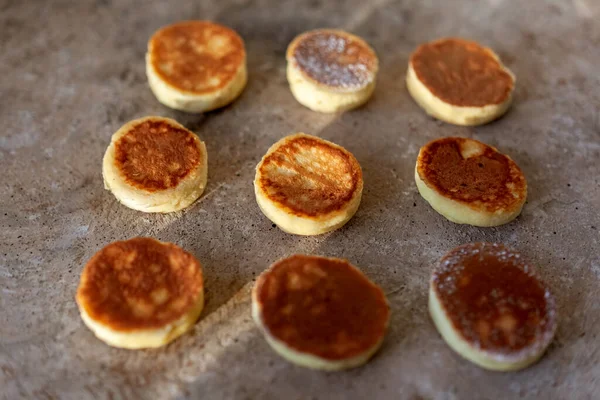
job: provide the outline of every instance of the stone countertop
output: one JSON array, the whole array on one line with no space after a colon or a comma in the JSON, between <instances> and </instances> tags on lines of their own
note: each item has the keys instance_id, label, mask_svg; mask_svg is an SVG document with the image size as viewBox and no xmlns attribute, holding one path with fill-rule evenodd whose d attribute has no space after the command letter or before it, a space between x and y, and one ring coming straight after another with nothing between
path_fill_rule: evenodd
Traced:
<instances>
[{"instance_id":1,"label":"stone countertop","mask_svg":"<svg viewBox=\"0 0 600 400\"><path fill-rule=\"evenodd\" d=\"M343 399L360 398L453 399L531 398L600 399L600 44L600 3L594 0L509 2L501 0L472 1L366 0L297 2L289 0L189 1L61 1L45 2L0 0L0 205L0 398L126 399L130 398ZM521 251L537 268L557 296L560 314L558 334L543 360L522 372L489 373L458 357L441 339L427 313L428 278L435 262L452 247L471 241L498 241ZM273 353L250 319L249 290L255 277L274 260L296 252L345 257L385 289L393 309L390 329L381 351L364 367L341 373L323 373L295 367ZM74 296L83 264L105 244L141 234L176 243L198 256L204 266L208 304L195 329L162 350L130 351L111 348L96 339L79 318ZM256 163L273 142L296 130L318 135L352 150L364 169L365 189L359 212L343 229L320 237L299 237L283 233L262 215L254 200L252 181ZM125 122L148 114L174 118L199 135L209 150L209 185L201 199L184 211L165 215L142 214L122 206L103 187L100 162L111 135ZM202 115L183 114L160 106L148 88L143 66L147 40L158 27L183 19L212 19L236 29L247 42L249 83L241 98L229 107ZM415 189L413 169L419 147L431 139L454 135L476 138L494 146L517 161L529 181L529 199L520 217L506 226L485 229L453 224L432 210ZM448 125L429 118L411 99L403 83L409 54L421 42L449 35L470 37L495 49L518 78L514 106L504 118L483 127L470 128ZM285 77L285 47L296 34L315 27L340 27L361 35L376 49L380 58L379 84L371 101L359 110L334 115L316 114L298 104L291 95Z\"/></svg>"}]
</instances>

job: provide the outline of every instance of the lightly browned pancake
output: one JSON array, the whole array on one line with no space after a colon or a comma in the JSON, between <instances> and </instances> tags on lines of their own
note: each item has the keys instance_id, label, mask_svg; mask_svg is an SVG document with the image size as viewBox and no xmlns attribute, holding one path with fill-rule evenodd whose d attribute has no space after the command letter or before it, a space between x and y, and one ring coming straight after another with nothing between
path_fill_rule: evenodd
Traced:
<instances>
[{"instance_id":1,"label":"lightly browned pancake","mask_svg":"<svg viewBox=\"0 0 600 400\"><path fill-rule=\"evenodd\" d=\"M390 313L388 304L383 291L359 271L345 260L315 256L294 255L276 263L256 280L255 298L260 308L260 316L264 327L273 337L299 352L308 353L330 360L340 360L359 355L372 348L381 341L385 333Z\"/></svg>"},{"instance_id":2,"label":"lightly browned pancake","mask_svg":"<svg viewBox=\"0 0 600 400\"><path fill-rule=\"evenodd\" d=\"M288 50L288 59L306 76L317 83L339 91L352 91L362 89L373 81L378 69L378 62L376 54L370 46L360 38L340 30L326 29L321 29L308 32L298 37Z\"/></svg>"},{"instance_id":3,"label":"lightly browned pancake","mask_svg":"<svg viewBox=\"0 0 600 400\"><path fill-rule=\"evenodd\" d=\"M243 65L246 55L243 41L237 33L229 28L209 21L183 21L165 27L159 30L151 37L148 50L154 70L164 81L179 90L188 92L192 94L205 94L214 92L222 88L234 78L239 68Z\"/></svg>"},{"instance_id":4,"label":"lightly browned pancake","mask_svg":"<svg viewBox=\"0 0 600 400\"><path fill-rule=\"evenodd\" d=\"M500 209L509 210L521 205L526 195L527 185L523 173L514 161L490 146L475 140L456 137L449 137L431 141L420 150L417 168L418 175L428 186L433 188L445 197L467 204L477 203L489 211L495 211Z\"/></svg>"},{"instance_id":5,"label":"lightly browned pancake","mask_svg":"<svg viewBox=\"0 0 600 400\"><path fill-rule=\"evenodd\" d=\"M151 120L150 118L134 126L128 132L117 140L115 144L115 164L127 182L137 188L152 192L173 188L202 162L202 154L200 150L200 142L196 135L181 126L176 126L162 119Z\"/></svg>"},{"instance_id":6,"label":"lightly browned pancake","mask_svg":"<svg viewBox=\"0 0 600 400\"><path fill-rule=\"evenodd\" d=\"M510 250L501 244L483 243L471 243L454 249L444 256L434 271L431 282L444 311L459 335L470 344L478 348L492 353L508 355L517 353L529 348L545 347L552 338L556 325L556 309L554 297L537 277L532 268L519 253Z\"/></svg>"},{"instance_id":7,"label":"lightly browned pancake","mask_svg":"<svg viewBox=\"0 0 600 400\"><path fill-rule=\"evenodd\" d=\"M286 141L273 152L267 155L258 167L260 175L258 185L270 199L284 207L291 213L297 216L304 216L315 217L336 211L344 207L362 188L362 171L358 162L352 154L339 146L314 136L299 134Z\"/></svg>"},{"instance_id":8,"label":"lightly browned pancake","mask_svg":"<svg viewBox=\"0 0 600 400\"><path fill-rule=\"evenodd\" d=\"M113 330L126 331L159 328L180 318L194 306L203 290L203 279L201 265L195 257L174 244L160 242L154 239L140 237L128 240L111 243L96 253L88 262L84 268L77 294L77 301L85 310L91 319Z\"/></svg>"},{"instance_id":9,"label":"lightly browned pancake","mask_svg":"<svg viewBox=\"0 0 600 400\"><path fill-rule=\"evenodd\" d=\"M491 51L475 42L456 38L448 38L424 44L418 47L411 57L410 62L419 80L437 97L445 102L455 106L478 107L494 104L500 104L507 100L514 86L514 79L502 66Z\"/></svg>"}]
</instances>

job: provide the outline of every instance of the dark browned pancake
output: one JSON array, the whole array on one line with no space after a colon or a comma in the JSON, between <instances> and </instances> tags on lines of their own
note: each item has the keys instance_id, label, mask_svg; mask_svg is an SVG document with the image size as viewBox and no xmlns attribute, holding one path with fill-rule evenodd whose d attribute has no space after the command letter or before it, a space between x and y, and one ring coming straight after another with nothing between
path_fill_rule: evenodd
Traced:
<instances>
[{"instance_id":1,"label":"dark browned pancake","mask_svg":"<svg viewBox=\"0 0 600 400\"><path fill-rule=\"evenodd\" d=\"M130 128L128 132L115 142L115 164L127 182L137 188L152 192L176 187L180 181L187 177L202 161L203 154L200 149L200 141L196 135L184 128L161 118L146 119Z\"/></svg>"},{"instance_id":2,"label":"dark browned pancake","mask_svg":"<svg viewBox=\"0 0 600 400\"><path fill-rule=\"evenodd\" d=\"M246 55L243 41L236 32L224 26L206 21L184 21L162 28L155 33L150 40L148 50L152 65L157 74L166 82L177 89L195 94L205 94L212 93L222 88L232 80L245 61Z\"/></svg>"},{"instance_id":3,"label":"dark browned pancake","mask_svg":"<svg viewBox=\"0 0 600 400\"><path fill-rule=\"evenodd\" d=\"M159 328L180 318L196 304L203 291L203 281L201 265L193 256L174 244L160 242L154 239L141 237L109 244L99 251L90 259L83 270L77 294L77 302L87 313L91 319L113 330L126 331Z\"/></svg>"},{"instance_id":4,"label":"dark browned pancake","mask_svg":"<svg viewBox=\"0 0 600 400\"><path fill-rule=\"evenodd\" d=\"M417 163L417 171L421 179L429 186L447 198L469 204L477 203L478 207L484 206L487 211L510 210L521 206L527 193L527 185L523 173L513 160L489 146L476 140L456 137L449 137L432 141L421 148Z\"/></svg>"},{"instance_id":5,"label":"dark browned pancake","mask_svg":"<svg viewBox=\"0 0 600 400\"><path fill-rule=\"evenodd\" d=\"M514 79L502 66L491 51L475 42L454 38L448 38L420 45L411 56L410 62L420 82L437 97L445 102L455 106L476 107L502 103L507 100L514 87Z\"/></svg>"},{"instance_id":6,"label":"dark browned pancake","mask_svg":"<svg viewBox=\"0 0 600 400\"><path fill-rule=\"evenodd\" d=\"M339 210L348 204L358 193L362 193L362 171L358 162L352 154L344 149L320 138L303 134L299 134L284 139L282 144L278 145L274 151L269 153L258 166L260 177L257 184L272 201L277 203L291 213L298 216L318 217Z\"/></svg>"},{"instance_id":7,"label":"dark browned pancake","mask_svg":"<svg viewBox=\"0 0 600 400\"><path fill-rule=\"evenodd\" d=\"M263 326L274 338L297 351L310 354L330 360L338 360L350 358L364 353L378 344L384 336L390 313L384 292L357 269L344 260L314 256L295 255L279 261L261 275L257 281L254 291L254 298L260 309L260 316Z\"/></svg>"},{"instance_id":8,"label":"dark browned pancake","mask_svg":"<svg viewBox=\"0 0 600 400\"><path fill-rule=\"evenodd\" d=\"M532 268L519 253L509 250L503 244L473 243L458 247L447 254L433 272L431 284L446 315L459 335L469 343L477 348L493 353L509 355L530 348L545 347L552 338L556 327L556 309L554 297L536 276Z\"/></svg>"},{"instance_id":9,"label":"dark browned pancake","mask_svg":"<svg viewBox=\"0 0 600 400\"><path fill-rule=\"evenodd\" d=\"M378 59L372 48L360 38L340 30L321 29L308 32L295 39L288 49L287 58L305 75L317 83L338 91L349 91L362 89L373 81L378 69Z\"/></svg>"}]
</instances>

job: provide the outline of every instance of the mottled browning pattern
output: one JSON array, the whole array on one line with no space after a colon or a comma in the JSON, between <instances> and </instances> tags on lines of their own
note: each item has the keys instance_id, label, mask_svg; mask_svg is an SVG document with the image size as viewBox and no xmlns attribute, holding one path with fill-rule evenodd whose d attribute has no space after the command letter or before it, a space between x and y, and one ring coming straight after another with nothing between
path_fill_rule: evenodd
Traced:
<instances>
[{"instance_id":1,"label":"mottled browning pattern","mask_svg":"<svg viewBox=\"0 0 600 400\"><path fill-rule=\"evenodd\" d=\"M148 191L164 190L174 187L199 165L203 156L199 147L199 140L193 133L162 120L146 120L134 126L123 136L115 142L115 164L127 182L135 187Z\"/></svg>"},{"instance_id":2,"label":"mottled browning pattern","mask_svg":"<svg viewBox=\"0 0 600 400\"><path fill-rule=\"evenodd\" d=\"M437 97L445 102L456 106L477 107L494 104L499 104L506 101L514 87L514 82L511 76L488 50L475 42L450 38L420 45L411 57L410 62L419 80Z\"/></svg>"},{"instance_id":3,"label":"mottled browning pattern","mask_svg":"<svg viewBox=\"0 0 600 400\"><path fill-rule=\"evenodd\" d=\"M479 348L501 354L508 354L517 352L529 346L541 346L553 333L555 326L555 300L548 290L538 279L531 268L519 254L508 249L503 244L475 243L461 246L451 251L443 258L433 274L432 283L444 310L456 330L470 343Z\"/></svg>"},{"instance_id":4,"label":"mottled browning pattern","mask_svg":"<svg viewBox=\"0 0 600 400\"><path fill-rule=\"evenodd\" d=\"M243 41L236 32L224 26L206 21L184 21L162 28L153 35L149 43L149 51L153 68L162 79L177 89L195 94L202 94L214 92L222 88L232 80L245 61L245 49Z\"/></svg>"},{"instance_id":5,"label":"mottled browning pattern","mask_svg":"<svg viewBox=\"0 0 600 400\"><path fill-rule=\"evenodd\" d=\"M522 203L526 194L527 185L524 175L518 166L508 157L500 153L491 147L475 140L455 137L449 137L432 141L421 149L418 159L417 171L420 177L428 186L432 187L445 197L465 203L484 207L487 211L510 210Z\"/></svg>"},{"instance_id":6,"label":"mottled browning pattern","mask_svg":"<svg viewBox=\"0 0 600 400\"><path fill-rule=\"evenodd\" d=\"M314 217L336 211L344 207L355 195L358 190L362 190L362 172L359 164L352 154L340 147L319 138L306 135L299 135L291 139L287 140L274 151L265 157L259 166L260 178L258 183L263 192L273 201L278 203L295 215Z\"/></svg>"},{"instance_id":7,"label":"mottled browning pattern","mask_svg":"<svg viewBox=\"0 0 600 400\"><path fill-rule=\"evenodd\" d=\"M270 269L261 275L256 285L256 298L261 308L261 320L270 334L290 347L298 351L315 355L330 360L339 360L359 355L376 345L384 336L390 312L384 293L357 269L350 265L347 261L314 256L295 255L278 262Z\"/></svg>"},{"instance_id":8,"label":"mottled browning pattern","mask_svg":"<svg viewBox=\"0 0 600 400\"><path fill-rule=\"evenodd\" d=\"M305 74L318 83L342 90L355 90L362 89L374 80L378 65L377 56L367 43L355 36L341 31L331 30L317 30L304 34L293 46L290 52L291 57L296 66Z\"/></svg>"},{"instance_id":9,"label":"mottled browning pattern","mask_svg":"<svg viewBox=\"0 0 600 400\"><path fill-rule=\"evenodd\" d=\"M77 294L77 300L92 319L114 330L125 331L159 328L182 317L196 302L203 289L203 281L201 265L193 256L174 244L162 243L152 238L135 238L128 240L109 244L94 255L85 266Z\"/></svg>"}]
</instances>

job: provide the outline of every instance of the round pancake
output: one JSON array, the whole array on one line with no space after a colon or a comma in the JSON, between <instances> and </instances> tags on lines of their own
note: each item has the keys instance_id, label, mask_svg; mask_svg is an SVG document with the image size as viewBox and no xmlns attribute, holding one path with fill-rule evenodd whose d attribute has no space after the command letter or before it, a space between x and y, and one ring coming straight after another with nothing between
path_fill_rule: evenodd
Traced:
<instances>
[{"instance_id":1,"label":"round pancake","mask_svg":"<svg viewBox=\"0 0 600 400\"><path fill-rule=\"evenodd\" d=\"M76 298L84 322L102 340L115 347L132 348L156 347L166 344L188 330L194 323L200 314L203 306L203 281L201 265L193 256L174 244L160 242L154 239L141 237L128 240L111 243L95 254L88 262L83 270Z\"/></svg>"},{"instance_id":2,"label":"round pancake","mask_svg":"<svg viewBox=\"0 0 600 400\"><path fill-rule=\"evenodd\" d=\"M462 125L478 125L491 121L505 113L511 102L515 84L514 75L500 61L498 56L491 50L482 46L475 42L456 38L445 38L419 46L410 58L407 79L407 86L414 99L431 115L447 122Z\"/></svg>"},{"instance_id":3,"label":"round pancake","mask_svg":"<svg viewBox=\"0 0 600 400\"><path fill-rule=\"evenodd\" d=\"M290 361L309 368L335 370L355 367L366 362L381 345L389 320L389 307L383 291L373 283L359 270L344 260L314 256L294 255L275 263L259 277L253 291L253 316L269 342L279 354Z\"/></svg>"},{"instance_id":4,"label":"round pancake","mask_svg":"<svg viewBox=\"0 0 600 400\"><path fill-rule=\"evenodd\" d=\"M287 54L288 67L287 72L288 80L293 94L300 103L316 111L327 112L343 111L360 106L369 99L375 87L375 82L378 70L378 59L374 51L364 40L359 37L340 30L330 29L319 29L304 33L295 38L288 47Z\"/></svg>"},{"instance_id":5,"label":"round pancake","mask_svg":"<svg viewBox=\"0 0 600 400\"><path fill-rule=\"evenodd\" d=\"M356 36L340 30L328 29L320 29L307 32L297 37L290 45L287 52L287 59L303 74L317 84L323 86L332 91L351 92L362 89L374 81L378 68L378 59L372 48L362 39Z\"/></svg>"},{"instance_id":6,"label":"round pancake","mask_svg":"<svg viewBox=\"0 0 600 400\"><path fill-rule=\"evenodd\" d=\"M150 86L157 97L163 104L173 108L191 112L201 112L220 107L230 102L240 94L246 83L246 54L243 40L236 32L224 26L208 21L183 21L159 29L151 38L148 44L147 69Z\"/></svg>"},{"instance_id":7,"label":"round pancake","mask_svg":"<svg viewBox=\"0 0 600 400\"><path fill-rule=\"evenodd\" d=\"M538 360L551 341L556 329L556 307L554 298L546 287L537 277L532 268L519 253L509 250L503 244L473 243L458 247L445 255L433 272L430 284L430 312L438 329L448 344L462 356L485 368L497 370L514 370L523 368Z\"/></svg>"},{"instance_id":8,"label":"round pancake","mask_svg":"<svg viewBox=\"0 0 600 400\"><path fill-rule=\"evenodd\" d=\"M472 139L449 137L432 141L422 147L417 160L415 178L420 193L434 209L453 222L482 226L495 226L509 222L518 216L526 199L527 191L527 183L521 170L511 158L499 152L494 148Z\"/></svg>"},{"instance_id":9,"label":"round pancake","mask_svg":"<svg viewBox=\"0 0 600 400\"><path fill-rule=\"evenodd\" d=\"M258 165L254 184L257 201L264 214L286 232L307 235L324 233L339 228L353 216L359 206L363 188L362 171L358 162L352 154L340 146L314 136L299 133L286 137L273 145Z\"/></svg>"},{"instance_id":10,"label":"round pancake","mask_svg":"<svg viewBox=\"0 0 600 400\"><path fill-rule=\"evenodd\" d=\"M207 169L207 158L205 145L197 136L173 120L159 117L147 117L129 122L114 134L104 157L103 172L106 188L112 191L119 201L133 209L149 212L167 212L179 210L189 205L201 195L206 185Z\"/></svg>"}]
</instances>

